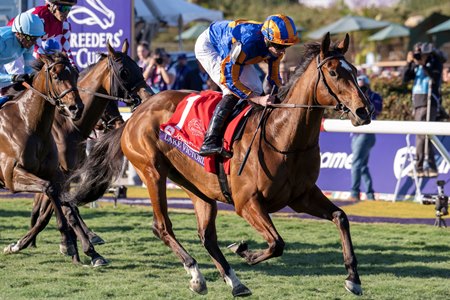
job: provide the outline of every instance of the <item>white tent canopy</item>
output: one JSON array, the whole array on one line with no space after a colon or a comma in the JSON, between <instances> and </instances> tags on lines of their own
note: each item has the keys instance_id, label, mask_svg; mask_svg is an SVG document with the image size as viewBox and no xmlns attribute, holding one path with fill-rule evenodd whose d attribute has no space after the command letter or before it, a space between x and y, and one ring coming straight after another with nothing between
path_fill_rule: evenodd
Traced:
<instances>
[{"instance_id":1,"label":"white tent canopy","mask_svg":"<svg viewBox=\"0 0 450 300\"><path fill-rule=\"evenodd\" d=\"M207 21L211 22L223 19L223 14L221 11L208 9L202 7L198 5L181 0L143 0L156 18L167 23L168 26L184 26L193 21Z\"/></svg>"}]
</instances>

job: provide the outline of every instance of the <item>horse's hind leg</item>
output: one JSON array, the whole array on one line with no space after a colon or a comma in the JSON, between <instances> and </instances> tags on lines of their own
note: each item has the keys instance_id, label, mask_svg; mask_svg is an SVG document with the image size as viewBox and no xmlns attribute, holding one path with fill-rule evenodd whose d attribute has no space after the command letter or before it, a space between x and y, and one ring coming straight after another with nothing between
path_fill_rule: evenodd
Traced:
<instances>
[{"instance_id":1,"label":"horse's hind leg","mask_svg":"<svg viewBox=\"0 0 450 300\"><path fill-rule=\"evenodd\" d=\"M357 295L361 295L362 293L361 283L357 269L357 260L355 255L350 233L350 227L348 219L344 211L343 211L332 203L321 191L317 186L314 186L310 193L303 198L294 200L289 206L297 212L304 212L317 217L330 220L335 223L339 230L342 246L345 266L348 272L348 276L345 282L345 288L349 291Z\"/></svg>"},{"instance_id":2,"label":"horse's hind leg","mask_svg":"<svg viewBox=\"0 0 450 300\"><path fill-rule=\"evenodd\" d=\"M82 218L79 211L78 207L74 207L72 208L76 211L76 215L74 215L78 218L78 222L82 229L85 233L87 236L89 240L92 245L100 245L105 244L105 241L93 231L88 227Z\"/></svg>"},{"instance_id":3,"label":"horse's hind leg","mask_svg":"<svg viewBox=\"0 0 450 300\"><path fill-rule=\"evenodd\" d=\"M187 272L192 276L192 280L190 282L190 289L195 292L201 294L207 294L207 289L206 282L198 267L196 260L183 248L176 238L172 230L172 225L168 215L166 191L167 166L160 162L147 162L145 163L151 163L151 166L143 166L135 165L137 172L147 187L151 201L153 212L153 233L165 243L178 256ZM164 174L160 174L159 172L164 172ZM158 165L157 169L154 165Z\"/></svg>"},{"instance_id":4,"label":"horse's hind leg","mask_svg":"<svg viewBox=\"0 0 450 300\"><path fill-rule=\"evenodd\" d=\"M250 251L246 243L242 243L230 245L229 248L234 252L244 258L251 265L253 265L273 257L281 256L283 252L285 244L283 240L277 231L269 215L261 206L256 197L250 199L241 207L236 207L237 214L244 218L248 223L260 233L269 245L268 249L257 251Z\"/></svg>"},{"instance_id":5,"label":"horse's hind leg","mask_svg":"<svg viewBox=\"0 0 450 300\"><path fill-rule=\"evenodd\" d=\"M213 260L214 263L227 284L232 288L233 297L252 295L251 292L246 286L242 284L229 264L218 246L215 222L217 214L217 205L214 200L210 200L207 202L199 198L192 193L188 193L193 201L194 207L196 213L199 238Z\"/></svg>"},{"instance_id":6,"label":"horse's hind leg","mask_svg":"<svg viewBox=\"0 0 450 300\"><path fill-rule=\"evenodd\" d=\"M79 222L80 218L78 208L67 205L62 207L67 220L70 226L75 233L77 238L81 241L82 248L84 253L91 258L91 266L96 267L104 266L108 264L107 260L103 258L100 254L96 252L94 247L90 241L88 236L82 227Z\"/></svg>"}]
</instances>

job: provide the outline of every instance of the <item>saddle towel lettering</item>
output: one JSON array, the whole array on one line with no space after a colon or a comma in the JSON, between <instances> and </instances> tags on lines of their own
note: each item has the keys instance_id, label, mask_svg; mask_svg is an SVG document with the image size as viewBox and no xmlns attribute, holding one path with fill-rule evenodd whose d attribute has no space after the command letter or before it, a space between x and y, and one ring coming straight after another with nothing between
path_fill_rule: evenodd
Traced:
<instances>
[{"instance_id":1,"label":"saddle towel lettering","mask_svg":"<svg viewBox=\"0 0 450 300\"><path fill-rule=\"evenodd\" d=\"M179 103L174 113L168 122L160 126L160 131L159 138L163 141L179 150L205 168L207 172L215 173L214 157L201 157L198 153L203 141L209 122L212 117L215 108L222 98L222 94L214 91L203 91L199 93L194 93L190 94ZM250 108L248 105L244 110L239 113L228 125L224 135L224 148L229 151L231 150L233 134L239 122L244 116ZM229 163L229 159L224 159L224 169L228 175L230 168Z\"/></svg>"}]
</instances>

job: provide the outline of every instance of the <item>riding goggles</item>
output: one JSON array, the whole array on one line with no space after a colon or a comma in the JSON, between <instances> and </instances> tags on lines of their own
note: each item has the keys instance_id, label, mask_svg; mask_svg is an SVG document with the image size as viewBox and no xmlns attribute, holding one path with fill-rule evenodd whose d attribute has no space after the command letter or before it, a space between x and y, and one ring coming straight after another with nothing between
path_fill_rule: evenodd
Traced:
<instances>
[{"instance_id":1,"label":"riding goggles","mask_svg":"<svg viewBox=\"0 0 450 300\"><path fill-rule=\"evenodd\" d=\"M280 50L285 50L287 48L291 46L292 45L284 45L275 43L271 43L270 46L274 47L277 50L282 51Z\"/></svg>"},{"instance_id":2,"label":"riding goggles","mask_svg":"<svg viewBox=\"0 0 450 300\"><path fill-rule=\"evenodd\" d=\"M40 37L36 36L32 36L24 34L22 34L23 39L24 39L28 41L35 41Z\"/></svg>"},{"instance_id":3,"label":"riding goggles","mask_svg":"<svg viewBox=\"0 0 450 300\"><path fill-rule=\"evenodd\" d=\"M70 11L72 8L72 6L70 5L58 4L57 7L59 11L63 13L70 12Z\"/></svg>"}]
</instances>

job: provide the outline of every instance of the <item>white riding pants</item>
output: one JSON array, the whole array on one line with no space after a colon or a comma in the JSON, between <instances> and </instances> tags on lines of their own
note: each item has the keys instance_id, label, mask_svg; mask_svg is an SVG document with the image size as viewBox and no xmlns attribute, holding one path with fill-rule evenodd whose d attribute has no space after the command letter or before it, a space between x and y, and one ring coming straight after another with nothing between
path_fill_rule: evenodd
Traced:
<instances>
[{"instance_id":1,"label":"white riding pants","mask_svg":"<svg viewBox=\"0 0 450 300\"><path fill-rule=\"evenodd\" d=\"M224 95L232 93L226 86L220 83L222 58L214 47L210 40L209 29L206 29L198 38L195 45L195 55L211 78L222 90ZM239 77L239 81L255 93L259 95L263 94L263 87L257 71L253 65L243 65L241 74Z\"/></svg>"}]
</instances>

